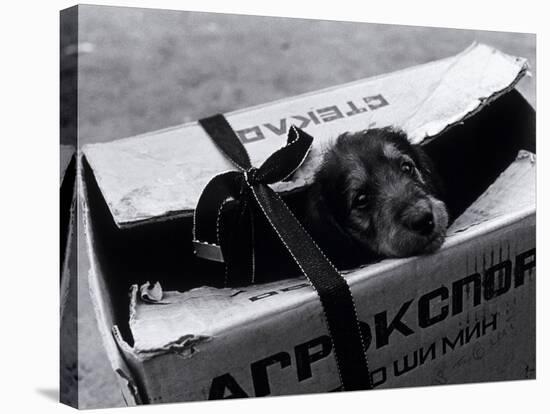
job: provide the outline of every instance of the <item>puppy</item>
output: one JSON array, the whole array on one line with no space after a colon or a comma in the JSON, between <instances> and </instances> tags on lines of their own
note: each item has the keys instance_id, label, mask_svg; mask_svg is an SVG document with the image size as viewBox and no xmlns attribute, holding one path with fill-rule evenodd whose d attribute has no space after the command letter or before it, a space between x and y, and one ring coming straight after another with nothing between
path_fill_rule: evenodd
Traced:
<instances>
[{"instance_id":1,"label":"puppy","mask_svg":"<svg viewBox=\"0 0 550 414\"><path fill-rule=\"evenodd\" d=\"M321 166L316 173L314 181L308 193L304 223L316 241L334 263L341 268L347 268L370 262L385 257L402 257L432 252L438 249L443 242L448 222L448 213L442 198L441 186L429 159L420 146L410 144L404 132L388 128L382 128L353 133L346 133L338 137L333 146L326 152Z\"/></svg>"}]
</instances>

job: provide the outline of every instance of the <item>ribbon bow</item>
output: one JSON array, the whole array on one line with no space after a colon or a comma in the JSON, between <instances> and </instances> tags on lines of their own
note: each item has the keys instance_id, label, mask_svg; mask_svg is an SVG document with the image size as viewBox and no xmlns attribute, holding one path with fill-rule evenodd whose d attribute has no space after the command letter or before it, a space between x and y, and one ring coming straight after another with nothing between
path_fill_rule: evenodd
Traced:
<instances>
[{"instance_id":1,"label":"ribbon bow","mask_svg":"<svg viewBox=\"0 0 550 414\"><path fill-rule=\"evenodd\" d=\"M194 243L196 255L203 258L225 263L226 268L224 285L243 286L254 282L255 276L254 231L254 212L259 188L284 180L291 175L301 166L309 151L313 141L312 137L293 125L288 134L287 145L274 153L258 168L253 167L248 154L223 116L218 115L198 121L212 138L221 151L235 164L239 171L230 171L215 176L204 189L196 207L194 219Z\"/></svg>"},{"instance_id":2,"label":"ribbon bow","mask_svg":"<svg viewBox=\"0 0 550 414\"><path fill-rule=\"evenodd\" d=\"M235 164L238 169L215 176L205 187L196 207L194 219L194 245L197 256L225 263L226 269L224 285L244 286L254 282L254 226L253 213L260 210L301 271L318 294L332 343L343 390L371 389L372 385L366 355L367 335L363 336L356 313L352 295L346 281L314 242L282 200L268 185L286 179L302 164L312 146L313 137L293 125L289 131L287 145L274 153L257 169L252 166L245 148L223 115L216 115L198 121L221 151Z\"/></svg>"}]
</instances>

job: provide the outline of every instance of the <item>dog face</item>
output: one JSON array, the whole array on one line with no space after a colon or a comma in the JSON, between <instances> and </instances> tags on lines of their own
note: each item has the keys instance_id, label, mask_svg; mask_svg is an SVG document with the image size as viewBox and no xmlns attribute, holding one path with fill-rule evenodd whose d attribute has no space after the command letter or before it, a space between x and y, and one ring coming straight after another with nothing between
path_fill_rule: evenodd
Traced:
<instances>
[{"instance_id":1,"label":"dog face","mask_svg":"<svg viewBox=\"0 0 550 414\"><path fill-rule=\"evenodd\" d=\"M411 145L403 132L387 128L370 130L352 134L344 134L337 139L333 147L325 153L323 164L316 174L314 186L317 186L317 195L312 208L317 210L315 214L321 225L332 226L352 239L368 252L387 257L401 257L431 252L439 248L443 242L448 220L446 207L439 197L438 181L429 160L420 147Z\"/></svg>"}]
</instances>

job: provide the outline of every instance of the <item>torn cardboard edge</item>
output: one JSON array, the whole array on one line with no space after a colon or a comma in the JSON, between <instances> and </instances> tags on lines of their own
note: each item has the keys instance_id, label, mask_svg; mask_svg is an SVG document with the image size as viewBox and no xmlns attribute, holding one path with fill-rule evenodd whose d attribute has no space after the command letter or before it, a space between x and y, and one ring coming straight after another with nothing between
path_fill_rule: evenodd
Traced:
<instances>
[{"instance_id":1,"label":"torn cardboard edge","mask_svg":"<svg viewBox=\"0 0 550 414\"><path fill-rule=\"evenodd\" d=\"M505 94L515 87L520 80L528 73L529 64L525 58L509 56L493 49L493 53L501 53L501 57L520 66L515 78L506 86L499 87L495 85L493 94L485 96L472 97L470 105L464 108L462 112L458 111L450 116L442 116L440 108L445 107L443 101L448 101L449 95L447 91L439 91L447 84L453 85L455 83L450 79L455 79L457 84L461 84L459 80L465 68L460 66L463 62L459 57L476 50L477 43L473 43L470 47L460 54L445 75L447 82L441 81L436 88L417 108L414 113L406 122L403 128L408 133L412 143L417 144L427 143L441 135L451 128L462 123ZM415 118L422 113L423 117L430 120L429 122L416 121L419 126L414 128ZM483 73L483 77L490 78L492 74ZM460 87L453 90L461 92Z\"/></svg>"},{"instance_id":2,"label":"torn cardboard edge","mask_svg":"<svg viewBox=\"0 0 550 414\"><path fill-rule=\"evenodd\" d=\"M341 133L352 130L360 130L372 125L379 126L393 125L405 129L415 144L425 140L432 140L443 132L464 121L513 88L528 70L526 59L507 55L488 46L475 43L466 50L455 56L404 70L234 112L227 115L229 121L238 133L251 124L263 126L282 115L281 126L287 123L289 114L311 111L311 100L324 94L329 101L339 104L369 93L384 92L383 100L390 105L373 110L365 110L366 117L323 118L325 122L307 126L306 130L316 138L311 156L296 173L291 182L276 183L273 187L278 192L293 191L309 184L320 161L324 146ZM187 124L109 143L86 145L83 151L90 166L116 224L120 228L190 216L204 186L210 178L219 173L234 168L208 139L197 123ZM255 165L259 165L267 156L282 145L281 136L262 140L249 140L247 148Z\"/></svg>"},{"instance_id":3,"label":"torn cardboard edge","mask_svg":"<svg viewBox=\"0 0 550 414\"><path fill-rule=\"evenodd\" d=\"M224 288L200 287L184 292L171 291L163 292L159 284L146 283L140 287L133 285L130 290L129 324L134 340L134 346L123 345L125 352L140 361L145 361L167 353L176 353L185 358L192 357L200 345L217 337L226 335L243 324L257 324L283 312L294 311L317 299L313 291L299 289L310 285L304 278L294 278L242 288ZM450 229L441 251L449 250L472 241L482 234L486 235L503 228L508 224L521 221L534 215L536 196L536 156L529 152L521 150L516 159L458 219ZM350 285L361 283L378 274L385 274L407 262L422 260L420 256L402 259L388 259L344 273ZM277 302L264 302L252 303L247 298L264 294L273 290L295 290L297 294L289 295ZM185 330L177 331L176 326L185 326ZM123 339L117 334L119 345ZM156 299L151 300L151 289ZM153 323L158 330L152 329Z\"/></svg>"}]
</instances>

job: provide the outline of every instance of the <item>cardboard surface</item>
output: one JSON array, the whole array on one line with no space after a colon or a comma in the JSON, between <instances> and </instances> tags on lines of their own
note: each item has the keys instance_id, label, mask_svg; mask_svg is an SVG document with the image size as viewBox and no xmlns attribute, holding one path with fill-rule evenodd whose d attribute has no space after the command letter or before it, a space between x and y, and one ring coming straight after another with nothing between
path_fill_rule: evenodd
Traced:
<instances>
[{"instance_id":1,"label":"cardboard surface","mask_svg":"<svg viewBox=\"0 0 550 414\"><path fill-rule=\"evenodd\" d=\"M290 182L274 184L274 190L287 191L301 187L310 182L323 150L331 141L343 132L393 125L404 129L416 144L437 134L474 113L512 87L527 71L526 59L512 57L482 44L475 44L457 56L398 72L227 114L227 118L245 144L254 165L259 165L274 151L284 145L288 128L294 123L315 137L314 148L302 168L297 171ZM116 223L122 227L149 220L159 220L181 215L190 215L206 183L215 175L234 168L219 151L196 122L141 136L112 142L85 146L83 150Z\"/></svg>"},{"instance_id":2,"label":"cardboard surface","mask_svg":"<svg viewBox=\"0 0 550 414\"><path fill-rule=\"evenodd\" d=\"M535 365L534 306L534 215L523 214L496 225L486 226L483 233L468 238L458 237L438 254L380 264L348 275L360 319L372 337L367 353L375 387L380 388L533 378ZM233 299L242 305L238 310L257 315L244 322L240 321L214 333L209 327L199 331L213 334L199 338L185 335L155 351L155 355L135 354L126 346L122 347L129 362L145 386L148 402L168 402L235 397L278 395L333 391L340 384L320 306L310 289L297 281L284 281L278 285L264 286L265 290L245 289ZM167 325L159 318L152 334L156 336ZM169 328L176 331L175 319L164 315ZM213 309L214 314L221 315L220 309Z\"/></svg>"},{"instance_id":3,"label":"cardboard surface","mask_svg":"<svg viewBox=\"0 0 550 414\"><path fill-rule=\"evenodd\" d=\"M107 281L104 279L101 267L101 263L94 248L93 237L94 239L94 230L90 223L89 207L87 201L86 187L81 174L79 174L78 178L83 221L84 228L87 239L87 251L90 261L90 271L88 275L89 286L89 290L99 330L105 350L112 368L116 374L124 400L128 406L135 405L141 403L141 398L135 381L130 370L120 352L112 332L112 328L115 323L114 319L112 297L108 289Z\"/></svg>"}]
</instances>

